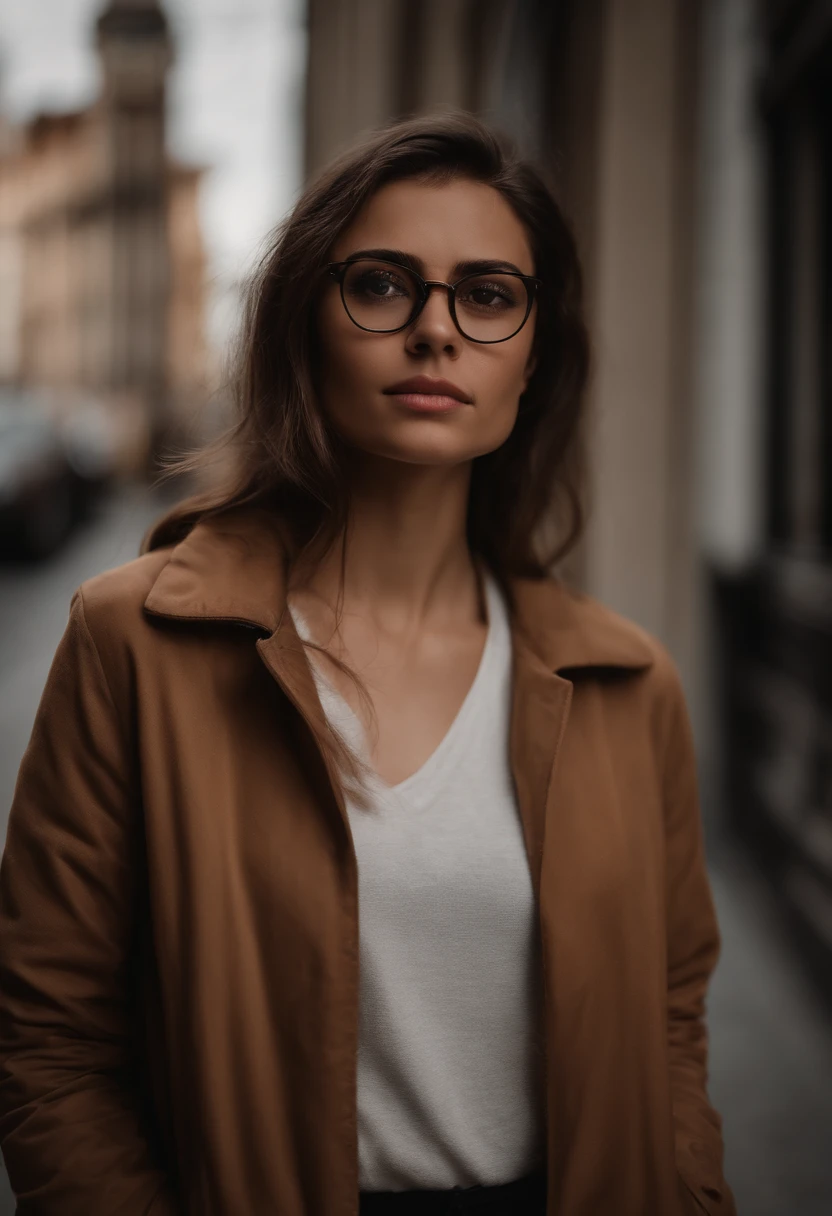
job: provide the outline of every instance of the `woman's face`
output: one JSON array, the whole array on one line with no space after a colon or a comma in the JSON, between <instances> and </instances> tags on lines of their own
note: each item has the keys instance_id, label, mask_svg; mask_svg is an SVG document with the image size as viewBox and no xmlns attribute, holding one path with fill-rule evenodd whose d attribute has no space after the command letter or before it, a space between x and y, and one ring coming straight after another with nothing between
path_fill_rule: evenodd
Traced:
<instances>
[{"instance_id":1,"label":"woman's face","mask_svg":"<svg viewBox=\"0 0 832 1216\"><path fill-rule=\"evenodd\" d=\"M522 329L507 340L489 345L466 339L453 324L446 290L433 289L419 317L406 328L395 333L369 333L353 323L343 306L337 281L331 279L324 290L318 317L322 360L319 375L322 408L346 444L368 454L412 464L445 465L465 462L499 447L508 437L515 422L519 400L533 371L531 357L536 315L535 305ZM332 248L330 261L341 262L369 249L406 252L424 279L452 282L461 277L460 263L485 261L532 276L535 272L532 252L522 224L501 194L490 186L462 179L439 185L408 181L389 183L374 194ZM417 375L449 381L468 399L443 412L426 412L390 393L390 388ZM397 287L382 283L369 289L383 294Z\"/></svg>"}]
</instances>

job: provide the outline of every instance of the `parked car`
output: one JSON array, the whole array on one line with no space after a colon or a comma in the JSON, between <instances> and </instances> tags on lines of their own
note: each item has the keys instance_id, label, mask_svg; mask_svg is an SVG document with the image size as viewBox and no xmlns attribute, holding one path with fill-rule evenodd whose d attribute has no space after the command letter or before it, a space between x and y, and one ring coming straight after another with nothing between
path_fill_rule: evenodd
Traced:
<instances>
[{"instance_id":1,"label":"parked car","mask_svg":"<svg viewBox=\"0 0 832 1216\"><path fill-rule=\"evenodd\" d=\"M82 402L75 402L72 409L66 413L61 424L61 437L75 481L75 497L77 513L82 516L101 494L113 485L116 478L119 461L120 438L110 410L101 402L92 399Z\"/></svg>"},{"instance_id":2,"label":"parked car","mask_svg":"<svg viewBox=\"0 0 832 1216\"><path fill-rule=\"evenodd\" d=\"M44 557L54 552L70 532L75 517L77 478L57 424L45 404L32 395L7 391L0 394L0 553Z\"/></svg>"}]
</instances>

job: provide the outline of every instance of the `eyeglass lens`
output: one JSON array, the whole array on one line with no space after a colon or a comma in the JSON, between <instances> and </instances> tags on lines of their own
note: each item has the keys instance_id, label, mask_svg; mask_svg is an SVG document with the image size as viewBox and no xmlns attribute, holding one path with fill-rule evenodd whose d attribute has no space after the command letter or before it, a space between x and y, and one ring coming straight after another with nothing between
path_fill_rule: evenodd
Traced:
<instances>
[{"instance_id":1,"label":"eyeglass lens","mask_svg":"<svg viewBox=\"0 0 832 1216\"><path fill-rule=\"evenodd\" d=\"M348 266L343 281L342 294L347 311L353 321L363 328L376 332L389 332L405 327L423 296L418 281L406 267L360 258ZM522 326L528 307L528 289L522 279L506 274L487 272L467 277L458 283L455 295L457 320L462 333L476 341L498 341L510 337Z\"/></svg>"}]
</instances>

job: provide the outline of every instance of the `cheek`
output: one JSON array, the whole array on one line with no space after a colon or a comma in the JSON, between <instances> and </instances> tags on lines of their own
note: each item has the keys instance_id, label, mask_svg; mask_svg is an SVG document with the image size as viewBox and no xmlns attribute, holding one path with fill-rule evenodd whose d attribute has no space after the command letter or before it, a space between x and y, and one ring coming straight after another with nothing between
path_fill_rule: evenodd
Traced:
<instances>
[{"instance_id":1,"label":"cheek","mask_svg":"<svg viewBox=\"0 0 832 1216\"><path fill-rule=\"evenodd\" d=\"M530 344L525 342L515 350L505 352L496 357L485 356L478 376L479 384L478 399L484 413L497 416L515 418L520 398L526 386L526 370L530 354Z\"/></svg>"},{"instance_id":2,"label":"cheek","mask_svg":"<svg viewBox=\"0 0 832 1216\"><path fill-rule=\"evenodd\" d=\"M326 393L326 400L334 414L340 401L346 401L358 394L363 395L384 381L386 353L384 339L377 335L365 334L348 319L337 297L325 301L319 312L318 370L319 382Z\"/></svg>"}]
</instances>

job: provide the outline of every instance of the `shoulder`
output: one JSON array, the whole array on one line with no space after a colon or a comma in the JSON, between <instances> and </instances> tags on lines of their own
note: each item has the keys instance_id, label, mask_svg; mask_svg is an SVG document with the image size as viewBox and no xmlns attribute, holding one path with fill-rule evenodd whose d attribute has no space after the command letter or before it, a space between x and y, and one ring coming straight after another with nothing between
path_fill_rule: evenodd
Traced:
<instances>
[{"instance_id":1,"label":"shoulder","mask_svg":"<svg viewBox=\"0 0 832 1216\"><path fill-rule=\"evenodd\" d=\"M610 636L620 640L622 645L645 654L644 670L646 681L665 694L672 696L681 694L682 684L679 666L671 651L658 635L624 614L613 609L598 599L587 594L572 592L575 612L583 619L586 628L602 631Z\"/></svg>"},{"instance_id":2,"label":"shoulder","mask_svg":"<svg viewBox=\"0 0 832 1216\"><path fill-rule=\"evenodd\" d=\"M513 587L519 627L544 662L555 671L577 675L582 671L616 670L641 674L643 682L670 695L681 686L678 667L667 647L655 633L588 593L574 589L556 578L550 577L539 580L517 579Z\"/></svg>"},{"instance_id":3,"label":"shoulder","mask_svg":"<svg viewBox=\"0 0 832 1216\"><path fill-rule=\"evenodd\" d=\"M673 739L689 744L688 712L680 669L668 646L652 631L588 593L571 588L553 577L519 587L518 607L523 628L548 667L574 682L601 681L610 703L618 706L628 726L635 731L646 727L658 752L665 752Z\"/></svg>"},{"instance_id":4,"label":"shoulder","mask_svg":"<svg viewBox=\"0 0 832 1216\"><path fill-rule=\"evenodd\" d=\"M172 545L145 554L88 578L77 587L72 596L73 605L79 600L87 627L97 645L104 645L117 639L123 641L150 628L143 610L144 603L159 574L170 558Z\"/></svg>"},{"instance_id":5,"label":"shoulder","mask_svg":"<svg viewBox=\"0 0 832 1216\"><path fill-rule=\"evenodd\" d=\"M625 737L634 739L645 731L649 737L657 765L672 787L679 782L690 782L695 768L695 746L687 699L679 666L666 644L653 632L590 595L569 591L568 595L578 628L594 639L596 649L602 638L605 649L627 659L618 672L624 679L614 679L615 692L607 683L608 692L619 705L621 729ZM565 675L578 677L574 671Z\"/></svg>"}]
</instances>

